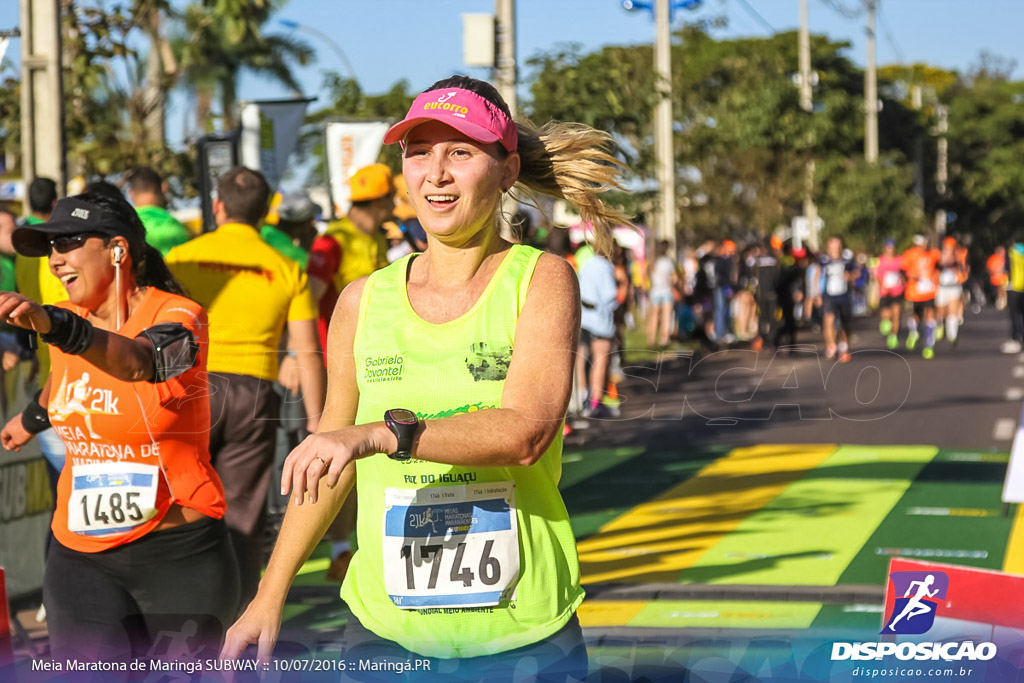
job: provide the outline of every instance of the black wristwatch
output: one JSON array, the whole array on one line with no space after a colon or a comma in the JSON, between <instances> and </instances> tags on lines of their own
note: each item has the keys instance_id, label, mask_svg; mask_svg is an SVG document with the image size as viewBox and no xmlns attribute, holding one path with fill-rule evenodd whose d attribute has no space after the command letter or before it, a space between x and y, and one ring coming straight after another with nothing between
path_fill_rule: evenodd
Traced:
<instances>
[{"instance_id":1,"label":"black wristwatch","mask_svg":"<svg viewBox=\"0 0 1024 683\"><path fill-rule=\"evenodd\" d=\"M384 420L387 426L397 438L398 446L395 452L388 454L388 457L394 460L403 461L410 459L413 441L419 421L415 413L406 409L396 409L387 410L384 415Z\"/></svg>"}]
</instances>

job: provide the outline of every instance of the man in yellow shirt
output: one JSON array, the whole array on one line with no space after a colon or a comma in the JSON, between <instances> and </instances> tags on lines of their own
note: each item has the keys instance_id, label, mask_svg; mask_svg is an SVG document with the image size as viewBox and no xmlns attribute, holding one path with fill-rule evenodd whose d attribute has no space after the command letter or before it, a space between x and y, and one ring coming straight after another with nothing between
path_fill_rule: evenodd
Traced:
<instances>
[{"instance_id":1,"label":"man in yellow shirt","mask_svg":"<svg viewBox=\"0 0 1024 683\"><path fill-rule=\"evenodd\" d=\"M339 295L348 284L389 264L386 257L388 245L381 225L393 217L395 206L394 198L395 190L390 169L385 164L375 164L357 170L350 180L352 206L347 216L331 223L326 232L313 243L307 266L313 297L320 310L319 327L321 344L325 346L330 317Z\"/></svg>"},{"instance_id":2,"label":"man in yellow shirt","mask_svg":"<svg viewBox=\"0 0 1024 683\"><path fill-rule=\"evenodd\" d=\"M316 314L307 279L298 264L278 253L261 239L257 228L268 209L270 189L261 173L238 166L221 177L213 207L218 229L171 249L165 261L186 291L207 310L210 327L209 367L211 413L210 450L214 466L223 482L228 504L226 518L239 562L244 606L255 593L263 558L262 540L280 401L272 386L278 372L282 334L287 330L289 344L309 381L303 385L309 432L316 432L324 399L324 365L316 330Z\"/></svg>"}]
</instances>

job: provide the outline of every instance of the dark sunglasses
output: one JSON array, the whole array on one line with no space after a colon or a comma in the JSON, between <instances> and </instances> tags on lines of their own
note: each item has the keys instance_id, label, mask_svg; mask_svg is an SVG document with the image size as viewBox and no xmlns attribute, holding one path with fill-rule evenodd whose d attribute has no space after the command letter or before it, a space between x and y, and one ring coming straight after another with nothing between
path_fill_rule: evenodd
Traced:
<instances>
[{"instance_id":1,"label":"dark sunglasses","mask_svg":"<svg viewBox=\"0 0 1024 683\"><path fill-rule=\"evenodd\" d=\"M100 233L90 232L85 232L71 235L59 235L49 240L50 247L62 255L82 247L89 238L94 237L104 237Z\"/></svg>"}]
</instances>

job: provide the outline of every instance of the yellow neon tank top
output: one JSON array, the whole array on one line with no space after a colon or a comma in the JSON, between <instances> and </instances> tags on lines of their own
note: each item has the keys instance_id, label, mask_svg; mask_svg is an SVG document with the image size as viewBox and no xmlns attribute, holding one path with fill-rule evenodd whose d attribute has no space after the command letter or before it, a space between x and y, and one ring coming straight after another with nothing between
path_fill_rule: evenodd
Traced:
<instances>
[{"instance_id":1,"label":"yellow neon tank top","mask_svg":"<svg viewBox=\"0 0 1024 683\"><path fill-rule=\"evenodd\" d=\"M397 462L380 453L357 461L358 545L340 595L367 629L414 652L435 657L472 657L506 651L537 642L561 629L583 600L575 541L557 484L561 476L562 432L537 463L529 467L461 467L416 460ZM500 406L518 318L541 251L520 245L512 247L478 301L461 317L439 325L425 322L412 310L405 285L412 254L371 275L363 291L354 343L359 401L356 424L380 421L388 408L407 408L426 421Z\"/></svg>"}]
</instances>

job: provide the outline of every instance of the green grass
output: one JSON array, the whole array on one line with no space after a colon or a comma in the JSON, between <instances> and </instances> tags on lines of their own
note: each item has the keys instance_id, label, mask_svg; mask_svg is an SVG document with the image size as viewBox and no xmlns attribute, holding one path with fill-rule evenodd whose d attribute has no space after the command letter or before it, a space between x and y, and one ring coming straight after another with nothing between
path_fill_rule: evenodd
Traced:
<instances>
[{"instance_id":1,"label":"green grass","mask_svg":"<svg viewBox=\"0 0 1024 683\"><path fill-rule=\"evenodd\" d=\"M635 329L624 329L623 340L623 362L629 364L651 361L654 354L660 351L676 352L681 351L691 351L697 349L698 343L693 341L682 342L674 340L665 348L647 345L646 336L646 321L638 316Z\"/></svg>"}]
</instances>

